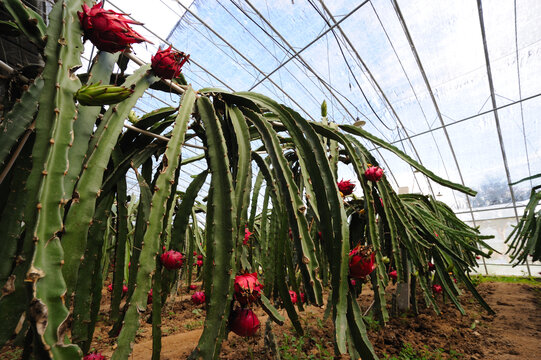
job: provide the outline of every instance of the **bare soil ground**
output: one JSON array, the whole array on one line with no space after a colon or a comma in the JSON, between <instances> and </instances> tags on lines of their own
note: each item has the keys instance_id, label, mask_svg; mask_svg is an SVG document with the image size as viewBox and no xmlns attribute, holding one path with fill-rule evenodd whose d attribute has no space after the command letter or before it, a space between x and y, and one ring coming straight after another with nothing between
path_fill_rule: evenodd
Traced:
<instances>
[{"instance_id":1,"label":"bare soil ground","mask_svg":"<svg viewBox=\"0 0 541 360\"><path fill-rule=\"evenodd\" d=\"M442 358L448 358L457 353L456 358L478 360L541 360L541 288L523 284L505 283L483 283L478 286L478 290L492 308L496 311L496 315L488 315L468 292L460 298L467 314L463 316L449 301L438 298L443 313L439 316L430 309L424 307L424 301L419 297L419 316L407 315L392 318L385 328L373 327L368 334L379 356L398 355L405 344L410 344L412 348L418 350L427 348L431 350L442 349ZM202 331L203 308L191 304L189 295L183 295L164 314L162 360L185 359L195 346ZM293 330L288 322L282 327L273 324L273 333L283 351L290 352L289 359L301 358L312 359L332 358L333 327L330 321L322 322L324 310L310 305L301 315L302 322L308 332L301 342L292 340ZM272 354L264 340L265 314L259 309L257 313L261 321L261 335L248 339L242 338L232 333L224 343L220 358L229 360L240 359L272 359ZM152 345L150 324L143 324L130 360L150 360ZM95 347L105 355L110 355L113 350L114 339L109 339L106 332L108 328L104 327L97 331ZM360 297L364 309L370 302L369 294Z\"/></svg>"},{"instance_id":2,"label":"bare soil ground","mask_svg":"<svg viewBox=\"0 0 541 360\"><path fill-rule=\"evenodd\" d=\"M541 360L541 287L523 284L492 282L479 284L478 290L492 308L496 311L496 315L489 315L468 292L460 298L466 312L464 316L449 302L439 297L438 301L443 313L439 317L433 310L425 308L423 298L419 297L419 317L408 314L392 318L384 328L374 323L370 325L369 336L379 356L397 356L405 345L417 350L437 351L440 356L426 359L518 360ZM282 353L282 359L334 359L332 321L323 321L324 308L309 306L300 315L306 334L303 338L296 337L288 319L282 327L273 324L272 332ZM190 292L186 290L165 309L162 318L162 360L185 359L196 345L201 334L205 308L191 304ZM254 338L242 338L232 333L223 344L220 358L228 360L245 359L273 359L269 345L265 343L265 324L267 317L261 309L255 309L261 323L261 332ZM138 333L130 360L150 360L152 351L152 330L150 324L143 323ZM99 320L94 339L93 348L109 358L116 347L114 338L109 337L110 324ZM0 359L17 359L11 355L14 350L6 346L0 353ZM367 291L359 299L364 310L370 305L371 298ZM106 320L109 297L104 293L101 317ZM345 354L341 359L350 359Z\"/></svg>"}]
</instances>

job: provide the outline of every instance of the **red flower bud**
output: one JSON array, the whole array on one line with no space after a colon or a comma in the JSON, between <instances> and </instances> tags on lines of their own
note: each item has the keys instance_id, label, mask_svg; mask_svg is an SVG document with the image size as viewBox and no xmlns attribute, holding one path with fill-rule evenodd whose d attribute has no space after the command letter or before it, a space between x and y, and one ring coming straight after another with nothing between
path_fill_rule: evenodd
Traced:
<instances>
[{"instance_id":1,"label":"red flower bud","mask_svg":"<svg viewBox=\"0 0 541 360\"><path fill-rule=\"evenodd\" d=\"M182 66L188 61L190 55L187 55L182 52L171 50L172 48L170 45L169 48L162 50L158 50L156 54L151 57L151 67L155 74L163 79L172 79L178 77L181 71Z\"/></svg>"},{"instance_id":2,"label":"red flower bud","mask_svg":"<svg viewBox=\"0 0 541 360\"><path fill-rule=\"evenodd\" d=\"M379 181L382 177L383 175L383 171L380 167L376 166L369 166L365 172L365 176L367 180L375 182Z\"/></svg>"},{"instance_id":3,"label":"red flower bud","mask_svg":"<svg viewBox=\"0 0 541 360\"><path fill-rule=\"evenodd\" d=\"M352 181L348 180L341 180L341 181L337 183L338 188L341 193L345 196L352 194L353 191L356 185L350 182Z\"/></svg>"},{"instance_id":4,"label":"red flower bud","mask_svg":"<svg viewBox=\"0 0 541 360\"><path fill-rule=\"evenodd\" d=\"M84 32L84 40L88 39L100 50L113 53L124 50L134 43L138 43L146 41L150 42L132 29L129 24L143 25L141 23L126 18L122 15L111 10L103 10L101 2L91 8L84 3L82 7L83 11L78 13L79 19Z\"/></svg>"},{"instance_id":5,"label":"red flower bud","mask_svg":"<svg viewBox=\"0 0 541 360\"><path fill-rule=\"evenodd\" d=\"M301 302L302 303L304 304L306 302L306 298L304 293L301 292L300 294Z\"/></svg>"},{"instance_id":6,"label":"red flower bud","mask_svg":"<svg viewBox=\"0 0 541 360\"><path fill-rule=\"evenodd\" d=\"M435 265L433 263L429 262L428 263L428 267L429 271L435 271L436 269Z\"/></svg>"}]
</instances>

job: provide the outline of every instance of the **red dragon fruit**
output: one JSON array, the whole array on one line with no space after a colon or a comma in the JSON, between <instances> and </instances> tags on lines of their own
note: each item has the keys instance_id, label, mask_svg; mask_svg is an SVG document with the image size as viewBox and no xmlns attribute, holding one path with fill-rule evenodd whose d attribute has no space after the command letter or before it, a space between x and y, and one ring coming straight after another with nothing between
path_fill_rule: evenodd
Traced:
<instances>
[{"instance_id":1,"label":"red dragon fruit","mask_svg":"<svg viewBox=\"0 0 541 360\"><path fill-rule=\"evenodd\" d=\"M380 167L376 166L369 166L365 172L365 176L367 180L375 182L379 181L382 177L383 175L383 171Z\"/></svg>"},{"instance_id":2,"label":"red dragon fruit","mask_svg":"<svg viewBox=\"0 0 541 360\"><path fill-rule=\"evenodd\" d=\"M127 293L128 291L128 287L125 285L123 285L122 290L123 295ZM113 287L112 283L107 286L107 291L109 292L113 292Z\"/></svg>"},{"instance_id":3,"label":"red dragon fruit","mask_svg":"<svg viewBox=\"0 0 541 360\"><path fill-rule=\"evenodd\" d=\"M197 260L195 265L198 267L201 267L203 264L203 260Z\"/></svg>"},{"instance_id":4,"label":"red dragon fruit","mask_svg":"<svg viewBox=\"0 0 541 360\"><path fill-rule=\"evenodd\" d=\"M189 284L189 289L192 290L196 290L197 289L197 285L191 284L190 286Z\"/></svg>"},{"instance_id":5,"label":"red dragon fruit","mask_svg":"<svg viewBox=\"0 0 541 360\"><path fill-rule=\"evenodd\" d=\"M181 253L174 250L169 250L161 255L160 258L161 262L166 269L172 270L181 268L183 263L184 258L182 254Z\"/></svg>"},{"instance_id":6,"label":"red dragon fruit","mask_svg":"<svg viewBox=\"0 0 541 360\"><path fill-rule=\"evenodd\" d=\"M435 284L433 286L432 284L432 289L433 293L437 294L442 293L443 289L441 285Z\"/></svg>"},{"instance_id":7,"label":"red dragon fruit","mask_svg":"<svg viewBox=\"0 0 541 360\"><path fill-rule=\"evenodd\" d=\"M395 280L397 279L397 272L396 270L392 270L389 274L388 273L389 277Z\"/></svg>"},{"instance_id":8,"label":"red dragon fruit","mask_svg":"<svg viewBox=\"0 0 541 360\"><path fill-rule=\"evenodd\" d=\"M301 303L304 303L302 304L306 303L306 299L305 294L301 292L300 295Z\"/></svg>"},{"instance_id":9,"label":"red dragon fruit","mask_svg":"<svg viewBox=\"0 0 541 360\"><path fill-rule=\"evenodd\" d=\"M182 66L188 61L189 57L190 56L175 50L174 51L170 45L169 48L163 50L159 49L155 55L151 57L151 65L152 69L155 74L163 79L172 79L178 77L181 71Z\"/></svg>"},{"instance_id":10,"label":"red dragon fruit","mask_svg":"<svg viewBox=\"0 0 541 360\"><path fill-rule=\"evenodd\" d=\"M262 284L260 284L258 280L257 273L248 273L241 275L236 275L234 283L234 296L237 301L244 306L248 304L252 303L258 300L261 296L261 292Z\"/></svg>"},{"instance_id":11,"label":"red dragon fruit","mask_svg":"<svg viewBox=\"0 0 541 360\"><path fill-rule=\"evenodd\" d=\"M111 10L104 10L101 2L91 8L84 3L82 7L83 11L78 13L79 19L84 32L84 40L88 39L100 50L112 53L125 50L134 43L140 43L145 41L150 42L132 29L129 24L143 25L141 23L126 18L122 15Z\"/></svg>"},{"instance_id":12,"label":"red dragon fruit","mask_svg":"<svg viewBox=\"0 0 541 360\"><path fill-rule=\"evenodd\" d=\"M197 255L197 260L203 260L204 256L203 258L203 255Z\"/></svg>"},{"instance_id":13,"label":"red dragon fruit","mask_svg":"<svg viewBox=\"0 0 541 360\"><path fill-rule=\"evenodd\" d=\"M97 352L92 352L94 353L90 353L85 356L84 356L83 360L106 360L106 357Z\"/></svg>"},{"instance_id":14,"label":"red dragon fruit","mask_svg":"<svg viewBox=\"0 0 541 360\"><path fill-rule=\"evenodd\" d=\"M291 300L292 303L295 304L297 303L297 295L295 291L291 290L289 290L289 293Z\"/></svg>"},{"instance_id":15,"label":"red dragon fruit","mask_svg":"<svg viewBox=\"0 0 541 360\"><path fill-rule=\"evenodd\" d=\"M203 304L205 301L205 294L206 293L198 291L200 292L195 292L192 296L192 302L197 305Z\"/></svg>"},{"instance_id":16,"label":"red dragon fruit","mask_svg":"<svg viewBox=\"0 0 541 360\"><path fill-rule=\"evenodd\" d=\"M349 180L341 180L341 181L337 183L338 188L341 193L345 196L352 194L353 191L356 185L354 184Z\"/></svg>"},{"instance_id":17,"label":"red dragon fruit","mask_svg":"<svg viewBox=\"0 0 541 360\"><path fill-rule=\"evenodd\" d=\"M149 293L148 291L147 300L147 304L151 304L153 299L153 289L150 289Z\"/></svg>"},{"instance_id":18,"label":"red dragon fruit","mask_svg":"<svg viewBox=\"0 0 541 360\"><path fill-rule=\"evenodd\" d=\"M434 264L430 262L428 262L428 270L431 271L431 272L436 270L436 268Z\"/></svg>"},{"instance_id":19,"label":"red dragon fruit","mask_svg":"<svg viewBox=\"0 0 541 360\"><path fill-rule=\"evenodd\" d=\"M231 330L236 334L240 336L246 337L250 337L255 335L259 329L260 323L255 313L251 309L243 308L238 308L233 310L230 317L229 326Z\"/></svg>"},{"instance_id":20,"label":"red dragon fruit","mask_svg":"<svg viewBox=\"0 0 541 360\"><path fill-rule=\"evenodd\" d=\"M351 278L359 279L363 279L371 273L376 267L375 258L375 254L372 249L368 246L364 246L359 244L355 248L350 251L349 256L349 270Z\"/></svg>"}]
</instances>

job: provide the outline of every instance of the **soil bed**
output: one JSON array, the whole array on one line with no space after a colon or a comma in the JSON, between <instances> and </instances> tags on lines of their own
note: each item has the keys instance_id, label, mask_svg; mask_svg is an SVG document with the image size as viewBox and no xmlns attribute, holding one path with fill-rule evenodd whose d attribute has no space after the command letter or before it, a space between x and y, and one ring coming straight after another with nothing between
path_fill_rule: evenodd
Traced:
<instances>
[{"instance_id":1,"label":"soil bed","mask_svg":"<svg viewBox=\"0 0 541 360\"><path fill-rule=\"evenodd\" d=\"M530 360L539 359L541 349L541 286L498 282L487 282L479 285L478 290L492 308L496 311L496 315L490 315L466 292L461 297L461 302L466 312L464 316L448 301L438 298L442 313L439 317L430 309L424 308L424 300L419 296L419 317L407 314L392 318L383 329L374 321L368 321L369 337L381 359L415 359ZM273 324L272 332L282 359L334 359L332 321L322 321L325 309L308 305L299 315L306 332L303 337L298 337L287 319L283 327ZM185 359L196 345L201 333L205 314L203 306L193 305L190 300L191 292L184 290L164 311L162 318L162 360ZM242 338L232 333L223 344L220 359L232 360L241 359L272 359L271 346L265 342L265 325L267 317L261 309L255 309L261 323L261 330L255 338ZM135 360L147 360L151 358L152 346L152 330L150 324L144 323L138 331L133 353L129 358ZM114 338L109 337L110 324L99 320L94 337L93 348L109 358L116 347ZM0 359L16 359L15 354L20 353L20 349L12 349L7 346L0 351ZM109 308L109 295L104 292L100 319L106 319ZM359 299L363 309L368 308L372 298L367 291ZM345 354L341 359L350 359Z\"/></svg>"},{"instance_id":2,"label":"soil bed","mask_svg":"<svg viewBox=\"0 0 541 360\"><path fill-rule=\"evenodd\" d=\"M371 322L369 336L379 356L396 357L406 347L425 354L427 358L455 359L538 360L541 349L541 288L523 284L490 282L479 284L478 290L492 308L496 311L496 315L489 315L467 292L460 298L467 315L462 315L449 301L444 302L440 296L438 300L442 313L439 317L433 310L425 308L423 298L419 297L419 316L407 315L392 318L384 329ZM281 328L273 323L273 334L277 341L283 359L332 359L334 351L332 346L333 330L331 321L323 322L324 308L309 306L300 314L303 325L307 330L304 338L297 337L288 321ZM192 305L187 294L175 301L172 307L164 312L162 360L185 359L195 346L202 331L204 312L201 306ZM265 344L264 330L267 317L259 308L256 312L261 321L260 337L246 339L230 333L222 348L221 359L272 359L269 345ZM140 332L131 359L151 359L151 325L145 323ZM107 355L112 353L112 344L96 341L95 348ZM367 293L359 297L364 310L369 306L372 297ZM102 340L106 337L107 328L103 328Z\"/></svg>"}]
</instances>

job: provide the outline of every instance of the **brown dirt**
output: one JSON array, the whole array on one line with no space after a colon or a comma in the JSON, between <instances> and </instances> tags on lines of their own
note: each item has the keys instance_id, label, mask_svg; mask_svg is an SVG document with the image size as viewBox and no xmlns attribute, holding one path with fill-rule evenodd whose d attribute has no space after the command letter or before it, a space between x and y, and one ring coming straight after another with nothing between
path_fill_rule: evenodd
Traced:
<instances>
[{"instance_id":1,"label":"brown dirt","mask_svg":"<svg viewBox=\"0 0 541 360\"><path fill-rule=\"evenodd\" d=\"M468 292L460 297L467 314L463 316L448 300L438 299L442 313L439 317L430 309L424 308L424 301L419 297L419 317L409 314L392 318L384 328L373 328L368 332L378 355L385 359L384 353L395 357L406 343L418 351L427 347L431 352L441 348L441 359L448 359L453 352L462 354L458 359L485 360L530 360L539 359L541 355L541 287L510 283L483 283L478 286L478 290L492 308L496 311L496 315L488 315ZM201 335L204 316L203 306L194 306L189 299L191 292L185 291L165 309L163 314L162 360L186 359ZM294 332L288 320L282 328L273 323L273 334L281 347L289 338L290 359L330 359L332 353L333 326L330 321L322 322L324 309L310 306L299 316L308 335L303 338L304 344L291 344L291 337ZM223 344L220 358L228 360L245 359L272 359L269 346L265 344L264 335L266 316L260 308L255 310L261 322L261 331L257 337L246 339L231 333ZM144 322L138 332L131 359L147 360L151 358L152 344L152 326ZM109 358L116 347L114 338L107 336L111 325L99 320L94 339L93 347ZM360 301L362 308L366 309L372 300L368 291L363 291ZM100 318L107 319L108 296L105 297ZM5 347L0 353L0 359L7 352Z\"/></svg>"}]
</instances>

